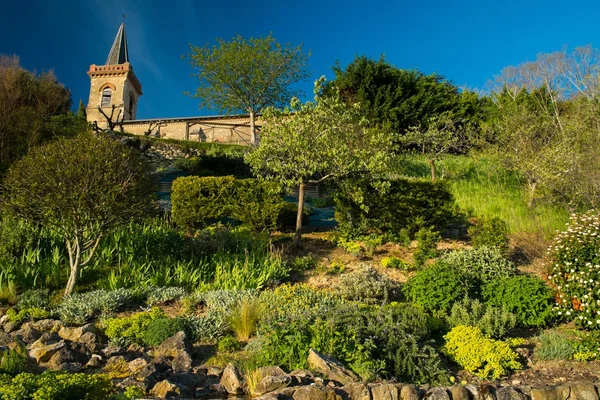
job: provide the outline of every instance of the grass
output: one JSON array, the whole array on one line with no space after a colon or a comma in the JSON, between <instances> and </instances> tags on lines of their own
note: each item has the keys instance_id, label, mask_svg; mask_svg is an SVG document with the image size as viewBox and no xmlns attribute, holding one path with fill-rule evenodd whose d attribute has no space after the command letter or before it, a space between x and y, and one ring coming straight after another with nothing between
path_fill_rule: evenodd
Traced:
<instances>
[{"instance_id":1,"label":"grass","mask_svg":"<svg viewBox=\"0 0 600 400\"><path fill-rule=\"evenodd\" d=\"M457 203L461 210L469 217L498 217L506 222L512 235L522 233L541 235L546 239L550 238L559 230L563 230L568 221L569 215L568 211L552 205L538 205L532 209L528 207L526 203L523 184L515 174L503 168L498 160L494 157L485 155L463 156L446 155L436 168L437 176L448 181ZM423 157L416 155L405 158L402 164L402 171L405 176L429 178L429 167Z\"/></svg>"},{"instance_id":2,"label":"grass","mask_svg":"<svg viewBox=\"0 0 600 400\"><path fill-rule=\"evenodd\" d=\"M245 297L238 304L234 309L229 319L230 325L238 340L242 342L247 342L256 329L256 327L260 318L262 309L261 305L258 299L252 299Z\"/></svg>"}]
</instances>

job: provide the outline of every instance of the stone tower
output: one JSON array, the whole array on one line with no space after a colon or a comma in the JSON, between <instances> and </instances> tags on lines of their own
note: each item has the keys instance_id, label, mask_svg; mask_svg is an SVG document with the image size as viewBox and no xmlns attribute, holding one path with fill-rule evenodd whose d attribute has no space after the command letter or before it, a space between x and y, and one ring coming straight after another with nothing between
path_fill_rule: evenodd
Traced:
<instances>
[{"instance_id":1,"label":"stone tower","mask_svg":"<svg viewBox=\"0 0 600 400\"><path fill-rule=\"evenodd\" d=\"M142 88L129 61L128 48L124 24L122 23L111 48L105 65L91 65L88 74L91 81L89 99L87 107L87 118L90 123L96 122L99 127L104 128L108 127L107 119L102 112L111 118L113 122L131 120L136 118L138 100L142 93Z\"/></svg>"}]
</instances>

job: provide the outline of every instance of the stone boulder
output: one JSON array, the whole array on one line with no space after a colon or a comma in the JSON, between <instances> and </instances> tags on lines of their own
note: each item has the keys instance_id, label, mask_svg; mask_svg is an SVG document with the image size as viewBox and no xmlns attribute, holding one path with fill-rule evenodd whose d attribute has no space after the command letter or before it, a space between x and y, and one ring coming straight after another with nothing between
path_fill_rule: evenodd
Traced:
<instances>
[{"instance_id":1,"label":"stone boulder","mask_svg":"<svg viewBox=\"0 0 600 400\"><path fill-rule=\"evenodd\" d=\"M277 367L264 367L260 369L260 373L263 378L257 384L252 394L260 396L270 392L273 392L291 385L292 383L292 378L284 372L281 368Z\"/></svg>"},{"instance_id":2,"label":"stone boulder","mask_svg":"<svg viewBox=\"0 0 600 400\"><path fill-rule=\"evenodd\" d=\"M309 350L308 363L310 368L326 376L328 379L337 381L345 385L359 381L359 377L351 371L346 368L337 360L332 357L321 354L312 349Z\"/></svg>"},{"instance_id":3,"label":"stone boulder","mask_svg":"<svg viewBox=\"0 0 600 400\"><path fill-rule=\"evenodd\" d=\"M371 388L371 392L372 400L400 400L400 390L396 385L392 384L380 384L382 385L377 385Z\"/></svg>"},{"instance_id":4,"label":"stone boulder","mask_svg":"<svg viewBox=\"0 0 600 400\"><path fill-rule=\"evenodd\" d=\"M154 352L154 357L159 357L163 356L175 358L183 351L187 352L189 354L191 351L191 344L187 337L185 333L181 331L177 333L171 337L165 340Z\"/></svg>"},{"instance_id":5,"label":"stone boulder","mask_svg":"<svg viewBox=\"0 0 600 400\"><path fill-rule=\"evenodd\" d=\"M234 365L230 363L224 370L220 380L220 383L225 389L229 394L240 394L244 393L244 380L239 370Z\"/></svg>"},{"instance_id":6,"label":"stone boulder","mask_svg":"<svg viewBox=\"0 0 600 400\"><path fill-rule=\"evenodd\" d=\"M189 388L179 385L168 380L164 380L155 384L153 388L151 389L150 394L158 398L163 399L178 399L184 397L191 397L192 393Z\"/></svg>"},{"instance_id":7,"label":"stone boulder","mask_svg":"<svg viewBox=\"0 0 600 400\"><path fill-rule=\"evenodd\" d=\"M294 400L334 400L341 399L341 397L335 393L334 389L332 388L319 385L311 385L309 386L304 386L300 387L294 392L293 397Z\"/></svg>"},{"instance_id":8,"label":"stone boulder","mask_svg":"<svg viewBox=\"0 0 600 400\"><path fill-rule=\"evenodd\" d=\"M29 350L29 356L35 359L39 363L44 362L48 362L52 357L57 352L65 347L65 342L63 341L46 345L39 341L42 339L38 339L38 341L34 342Z\"/></svg>"},{"instance_id":9,"label":"stone boulder","mask_svg":"<svg viewBox=\"0 0 600 400\"><path fill-rule=\"evenodd\" d=\"M82 326L76 327L67 327L63 326L59 329L58 334L61 338L67 340L75 342L80 342L81 338L84 334L89 332L94 334L96 331L95 325L91 323Z\"/></svg>"}]
</instances>

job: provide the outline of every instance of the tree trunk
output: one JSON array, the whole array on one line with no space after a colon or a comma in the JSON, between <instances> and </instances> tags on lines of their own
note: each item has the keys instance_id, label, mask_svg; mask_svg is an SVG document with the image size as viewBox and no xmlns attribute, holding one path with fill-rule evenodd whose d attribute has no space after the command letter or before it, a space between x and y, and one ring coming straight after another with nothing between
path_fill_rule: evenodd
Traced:
<instances>
[{"instance_id":1,"label":"tree trunk","mask_svg":"<svg viewBox=\"0 0 600 400\"><path fill-rule=\"evenodd\" d=\"M302 220L304 201L305 183L301 183L299 186L298 197L298 205L296 225L296 229L294 237L293 242L294 247L298 247L300 242L301 237L302 225Z\"/></svg>"},{"instance_id":2,"label":"tree trunk","mask_svg":"<svg viewBox=\"0 0 600 400\"><path fill-rule=\"evenodd\" d=\"M528 182L529 191L528 196L528 202L527 204L529 208L532 208L534 204L534 199L537 183L535 180L532 180Z\"/></svg>"},{"instance_id":3,"label":"tree trunk","mask_svg":"<svg viewBox=\"0 0 600 400\"><path fill-rule=\"evenodd\" d=\"M254 110L252 109L249 110L250 118L250 129L251 135L250 139L251 141L251 145L254 146L256 145L256 141L255 122L255 117Z\"/></svg>"},{"instance_id":4,"label":"tree trunk","mask_svg":"<svg viewBox=\"0 0 600 400\"><path fill-rule=\"evenodd\" d=\"M430 168L431 180L434 181L436 180L435 163L436 162L432 159L429 159L428 162L430 166Z\"/></svg>"},{"instance_id":5,"label":"tree trunk","mask_svg":"<svg viewBox=\"0 0 600 400\"><path fill-rule=\"evenodd\" d=\"M65 296L69 295L73 292L78 276L80 262L81 256L81 248L79 239L75 237L73 243L67 241L67 247L69 255L70 272L69 277L66 288L64 292Z\"/></svg>"}]
</instances>

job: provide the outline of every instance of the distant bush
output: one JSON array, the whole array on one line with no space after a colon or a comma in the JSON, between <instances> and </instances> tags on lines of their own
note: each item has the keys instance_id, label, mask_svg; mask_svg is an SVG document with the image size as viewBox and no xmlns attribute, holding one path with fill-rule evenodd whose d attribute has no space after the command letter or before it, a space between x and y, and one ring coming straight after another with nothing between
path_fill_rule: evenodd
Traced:
<instances>
[{"instance_id":1,"label":"distant bush","mask_svg":"<svg viewBox=\"0 0 600 400\"><path fill-rule=\"evenodd\" d=\"M294 203L285 202L279 213L277 220L277 228L282 231L287 230L295 230L298 209L298 205ZM308 225L310 216L310 211L308 207L304 207L302 215L302 225L304 226Z\"/></svg>"},{"instance_id":2,"label":"distant bush","mask_svg":"<svg viewBox=\"0 0 600 400\"><path fill-rule=\"evenodd\" d=\"M554 296L552 291L543 281L536 277L520 275L511 277L495 279L483 285L482 294L487 306L504 307L517 316L517 325L526 328L546 326L554 317L553 312L553 308Z\"/></svg>"},{"instance_id":3,"label":"distant bush","mask_svg":"<svg viewBox=\"0 0 600 400\"><path fill-rule=\"evenodd\" d=\"M179 177L173 182L172 195L172 218L180 226L188 229L201 227L226 217L234 218L249 226L253 231L271 230L275 228L277 219L283 203L280 187L275 183L251 179L247 180L238 180L231 176L219 177Z\"/></svg>"},{"instance_id":4,"label":"distant bush","mask_svg":"<svg viewBox=\"0 0 600 400\"><path fill-rule=\"evenodd\" d=\"M385 268L392 268L406 271L410 271L414 268L408 263L399 258L393 256L389 256L381 259L381 266Z\"/></svg>"},{"instance_id":5,"label":"distant bush","mask_svg":"<svg viewBox=\"0 0 600 400\"><path fill-rule=\"evenodd\" d=\"M503 307L487 307L477 299L473 300L466 298L453 304L450 315L447 319L449 325L453 327L461 325L472 326L479 328L487 337L499 339L503 338L516 324L516 316Z\"/></svg>"},{"instance_id":6,"label":"distant bush","mask_svg":"<svg viewBox=\"0 0 600 400\"><path fill-rule=\"evenodd\" d=\"M139 338L140 338L144 345L156 347L172 336L181 331L186 331L186 326L183 320L179 318L157 317L159 318L152 319L141 333Z\"/></svg>"},{"instance_id":7,"label":"distant bush","mask_svg":"<svg viewBox=\"0 0 600 400\"><path fill-rule=\"evenodd\" d=\"M437 243L441 240L441 236L438 231L437 231L431 227L427 228L421 228L416 234L417 244L417 248L413 255L416 267L419 268L425 265L426 260L430 258L435 258L437 255Z\"/></svg>"},{"instance_id":8,"label":"distant bush","mask_svg":"<svg viewBox=\"0 0 600 400\"><path fill-rule=\"evenodd\" d=\"M517 370L521 368L521 364L518 361L518 354L512 350L508 344L504 342L487 338L483 334L479 328L470 326L461 326L454 327L445 337L446 343L444 348L448 355L451 357L467 371L476 375L482 378L489 378L498 379L512 370Z\"/></svg>"},{"instance_id":9,"label":"distant bush","mask_svg":"<svg viewBox=\"0 0 600 400\"><path fill-rule=\"evenodd\" d=\"M309 270L314 269L318 266L318 263L314 256L313 257L312 253L302 257L297 257L291 261L290 266L291 270L301 272Z\"/></svg>"},{"instance_id":10,"label":"distant bush","mask_svg":"<svg viewBox=\"0 0 600 400\"><path fill-rule=\"evenodd\" d=\"M476 281L469 275L463 273L448 265L436 263L436 264L426 267L408 280L403 289L405 296L410 300L421 306L428 311L439 311L448 312L454 303L474 293L476 288Z\"/></svg>"},{"instance_id":11,"label":"distant bush","mask_svg":"<svg viewBox=\"0 0 600 400\"><path fill-rule=\"evenodd\" d=\"M575 345L573 342L566 337L555 331L543 331L538 338L539 343L536 346L534 352L534 357L539 360L571 360L576 352Z\"/></svg>"},{"instance_id":12,"label":"distant bush","mask_svg":"<svg viewBox=\"0 0 600 400\"><path fill-rule=\"evenodd\" d=\"M600 215L595 211L584 214L574 214L571 218L567 229L556 236L550 249L548 255L551 271L548 278L557 292L557 305L561 314L576 317L575 321L587 329L600 329L600 293L597 286L600 281L600 226Z\"/></svg>"},{"instance_id":13,"label":"distant bush","mask_svg":"<svg viewBox=\"0 0 600 400\"><path fill-rule=\"evenodd\" d=\"M218 350L224 352L232 352L241 350L242 346L241 344L235 337L231 336L225 336L218 341Z\"/></svg>"},{"instance_id":14,"label":"distant bush","mask_svg":"<svg viewBox=\"0 0 600 400\"><path fill-rule=\"evenodd\" d=\"M398 180L372 182L368 181L360 181L351 186L352 192L340 190L335 195L336 220L339 224L339 229L343 236L350 237L373 233L379 234L388 232L399 233L403 229L407 229L411 237L421 228L433 226L437 231L443 229L454 216L454 200L446 183L442 181L433 182L422 180L413 180L397 179ZM389 188L384 191L377 189L385 186Z\"/></svg>"},{"instance_id":15,"label":"distant bush","mask_svg":"<svg viewBox=\"0 0 600 400\"><path fill-rule=\"evenodd\" d=\"M475 248L484 247L497 247L501 253L505 255L508 251L509 238L508 237L509 232L508 225L502 220L496 217L494 218L485 218L477 220L475 224L468 228L468 233Z\"/></svg>"},{"instance_id":16,"label":"distant bush","mask_svg":"<svg viewBox=\"0 0 600 400\"><path fill-rule=\"evenodd\" d=\"M439 259L439 263L443 263L451 266L467 274L472 276L481 282L487 282L493 279L512 276L517 272L517 268L512 262L505 258L501 251L498 247L491 247L484 246L470 250L456 250L445 254Z\"/></svg>"},{"instance_id":17,"label":"distant bush","mask_svg":"<svg viewBox=\"0 0 600 400\"><path fill-rule=\"evenodd\" d=\"M365 265L352 272L341 276L338 283L335 287L335 292L344 299L358 301L369 304L377 304L383 301L398 299L401 294L400 287L398 283L387 277L378 273L372 266Z\"/></svg>"}]
</instances>

